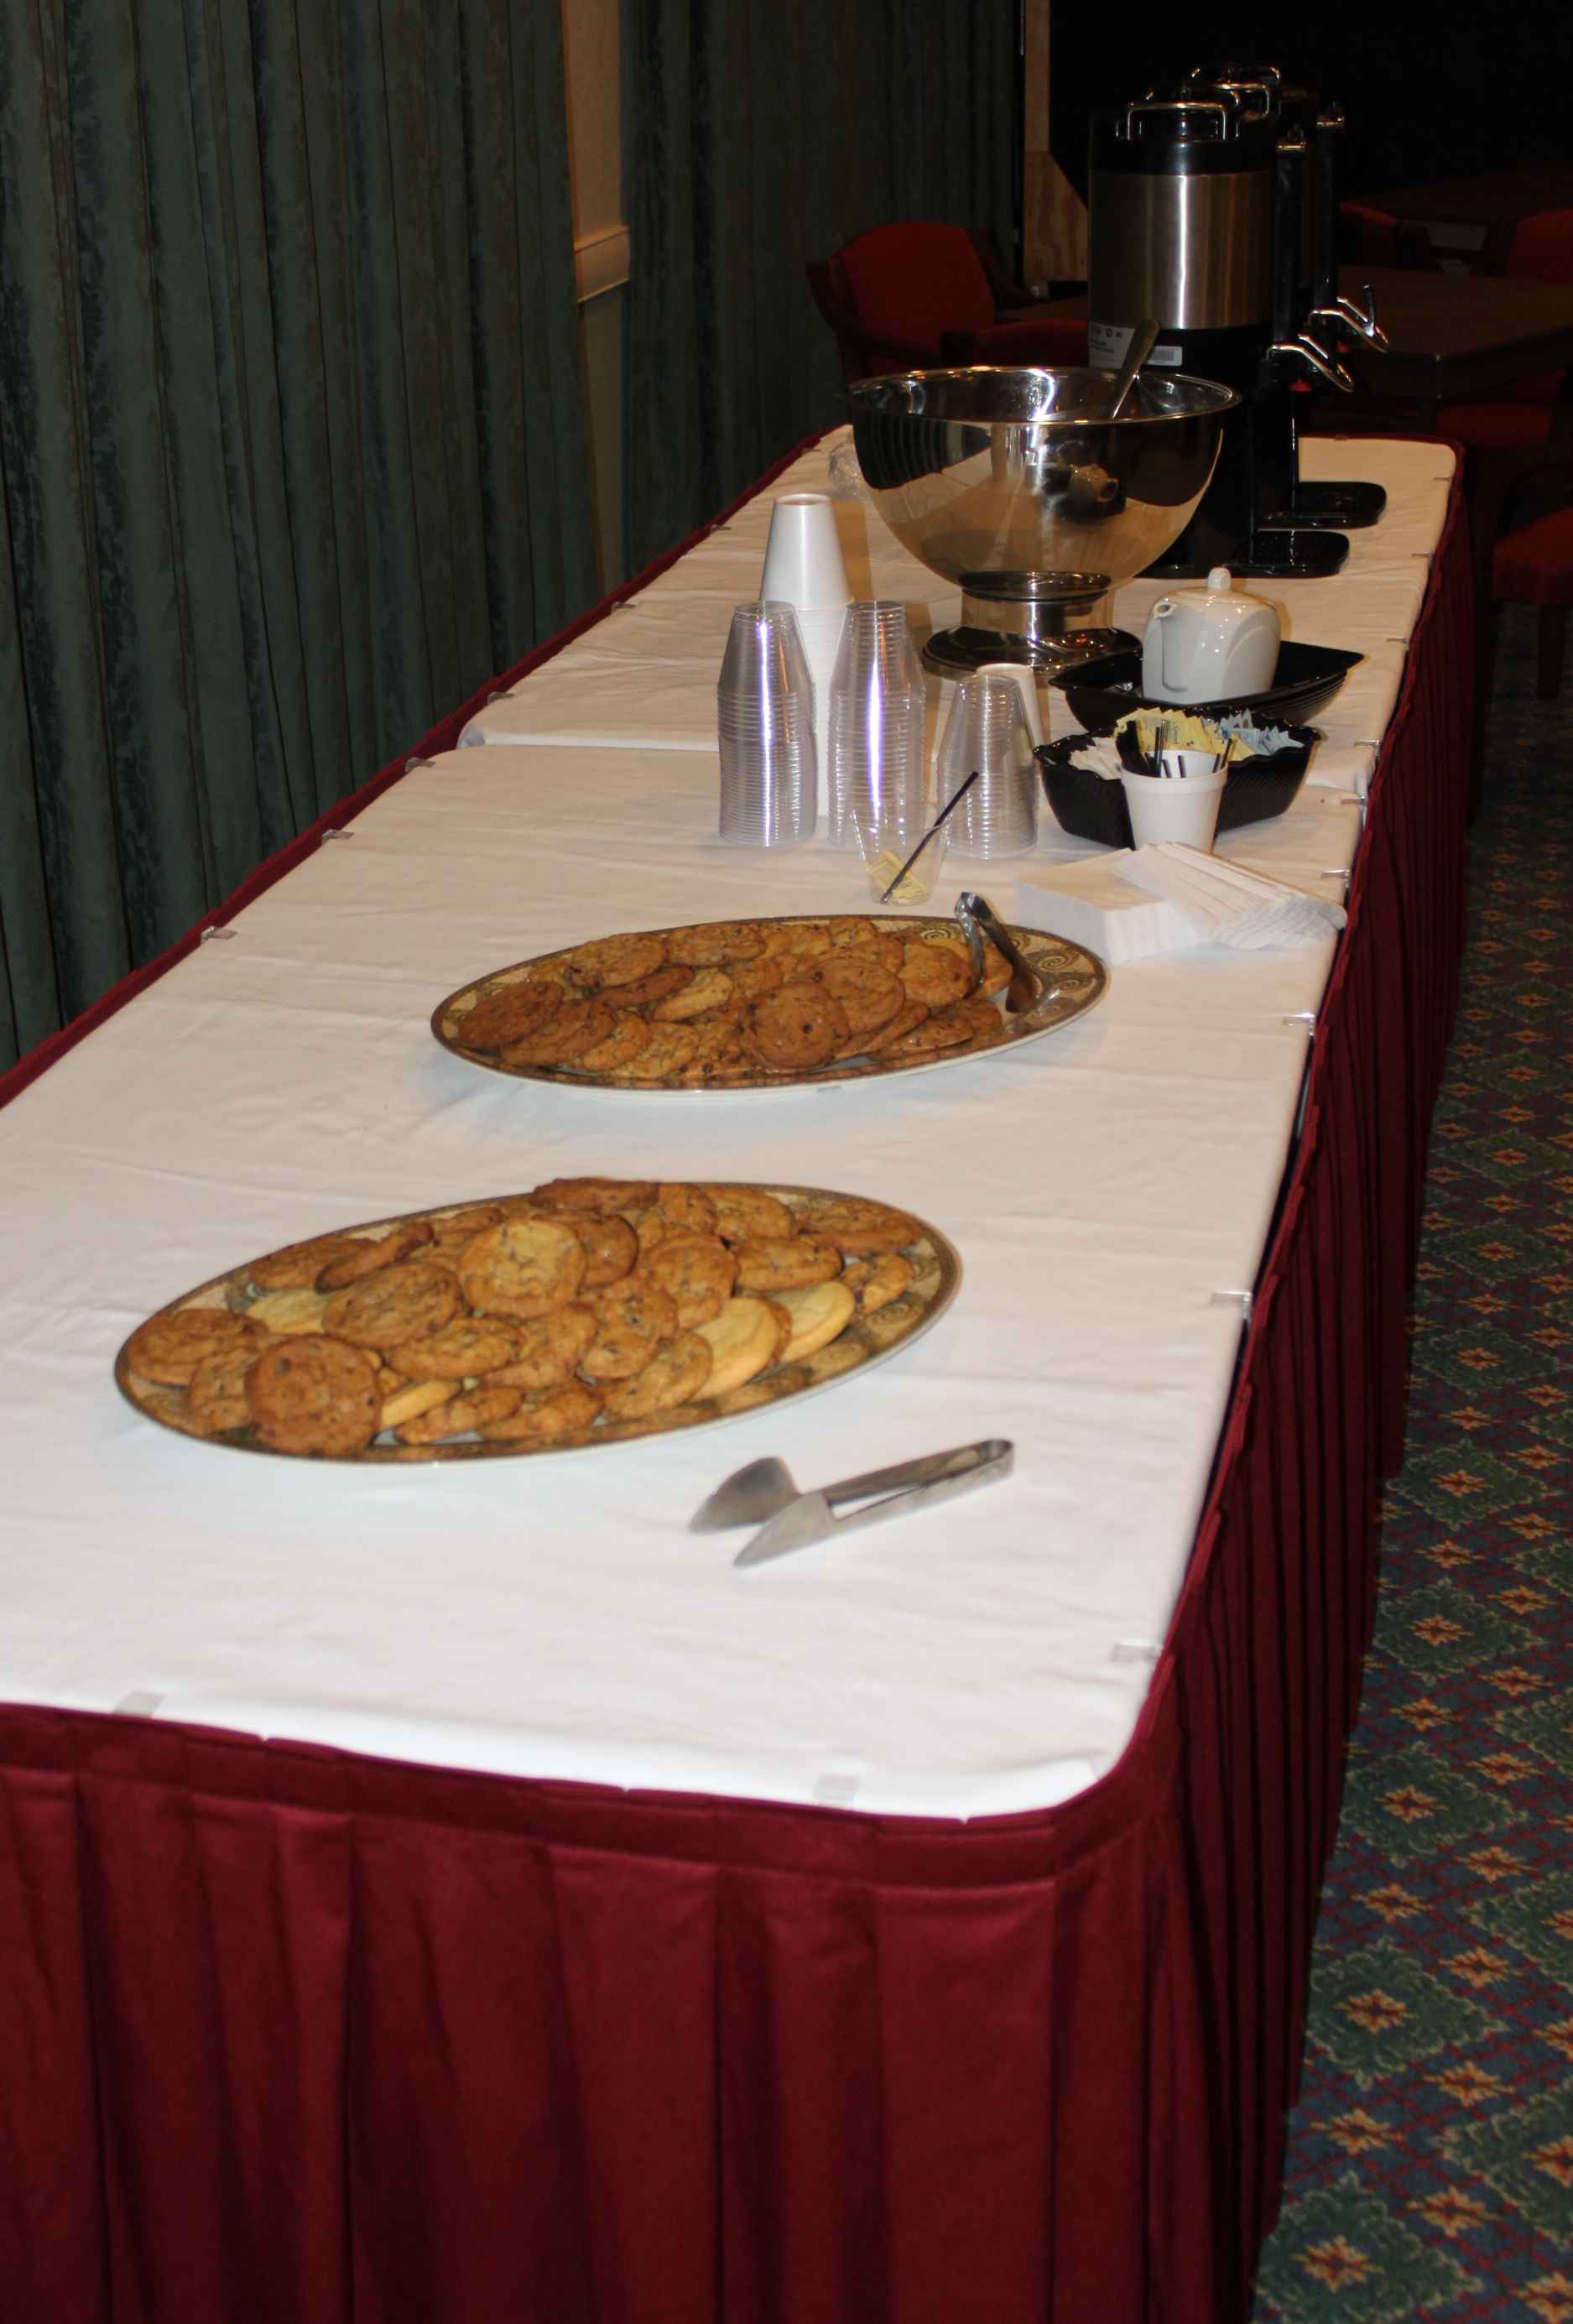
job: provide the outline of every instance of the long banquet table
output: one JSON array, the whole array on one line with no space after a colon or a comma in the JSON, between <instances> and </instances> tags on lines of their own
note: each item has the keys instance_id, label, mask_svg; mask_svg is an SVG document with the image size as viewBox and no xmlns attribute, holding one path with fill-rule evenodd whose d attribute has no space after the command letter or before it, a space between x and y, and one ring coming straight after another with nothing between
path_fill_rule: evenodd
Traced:
<instances>
[{"instance_id":1,"label":"long banquet table","mask_svg":"<svg viewBox=\"0 0 1573 2324\"><path fill-rule=\"evenodd\" d=\"M638 1097L544 1090L473 1072L429 1039L433 1001L475 972L588 933L762 909L859 908L846 860L817 847L765 858L717 844L706 717L728 606L758 581L768 487L348 801L167 962L0 1085L8 1236L1 1723L0 2267L7 2319L548 2319L1179 2320L1241 2315L1297 2073L1309 1941L1375 1592L1375 1496L1402 1438L1407 1307L1428 1119L1449 1025L1459 939L1469 716L1469 560L1450 451L1390 440L1316 447L1329 473L1381 477L1393 500L1338 582L1284 586L1285 627L1367 655L1320 721L1329 738L1291 815L1224 843L1235 858L1348 899L1342 940L1281 954L1188 954L1120 968L1097 1012L1020 1052L836 1093ZM109 1361L138 1316L239 1258L327 1225L603 1169L843 1185L895 1198L949 1233L966 1268L957 1304L921 1342L833 1392L708 1430L552 1459L390 1471L251 1459L155 1430L116 1400ZM743 1576L685 1518L722 1472L773 1451L807 1482L986 1433L1015 1439L1016 1475L976 1499ZM852 579L943 622L954 603L851 502L841 506ZM832 438L768 484L822 483ZM1120 615L1139 627L1153 584L1122 592Z\"/></svg>"}]
</instances>

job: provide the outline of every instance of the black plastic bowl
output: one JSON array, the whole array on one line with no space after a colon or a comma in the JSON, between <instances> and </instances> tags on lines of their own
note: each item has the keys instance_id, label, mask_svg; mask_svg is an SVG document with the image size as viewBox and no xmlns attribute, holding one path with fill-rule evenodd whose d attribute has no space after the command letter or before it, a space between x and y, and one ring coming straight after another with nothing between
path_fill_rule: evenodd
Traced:
<instances>
[{"instance_id":1,"label":"black plastic bowl","mask_svg":"<svg viewBox=\"0 0 1573 2324\"><path fill-rule=\"evenodd\" d=\"M1358 652L1287 641L1282 643L1273 687L1260 693L1206 703L1186 704L1162 703L1142 691L1142 656L1139 650L1126 650L1079 664L1052 682L1062 687L1072 713L1092 735L1106 735L1128 711L1146 705L1213 719L1244 712L1263 724L1291 725L1309 719L1332 699L1350 669L1365 658Z\"/></svg>"},{"instance_id":2,"label":"black plastic bowl","mask_svg":"<svg viewBox=\"0 0 1573 2324\"><path fill-rule=\"evenodd\" d=\"M1035 752L1048 804L1061 826L1071 835L1117 848L1131 848L1135 843L1122 782L1070 764L1073 753L1095 737L1082 733L1040 747ZM1313 745L1322 738L1316 728L1292 727L1293 747L1230 765L1219 809L1218 830L1226 832L1277 816L1288 809L1303 781Z\"/></svg>"}]
</instances>

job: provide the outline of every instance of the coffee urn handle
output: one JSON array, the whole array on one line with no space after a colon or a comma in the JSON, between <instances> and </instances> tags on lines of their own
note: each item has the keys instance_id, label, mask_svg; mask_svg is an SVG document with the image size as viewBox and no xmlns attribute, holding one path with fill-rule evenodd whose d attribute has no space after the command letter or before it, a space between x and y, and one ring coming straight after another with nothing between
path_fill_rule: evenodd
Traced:
<instances>
[{"instance_id":1,"label":"coffee urn handle","mask_svg":"<svg viewBox=\"0 0 1573 2324\"><path fill-rule=\"evenodd\" d=\"M1149 93L1146 97L1128 102L1124 110L1124 136L1128 142L1136 139L1138 121L1147 116L1206 115L1212 119L1219 140L1227 137L1229 125L1229 108L1219 99L1185 98L1169 99Z\"/></svg>"},{"instance_id":2,"label":"coffee urn handle","mask_svg":"<svg viewBox=\"0 0 1573 2324\"><path fill-rule=\"evenodd\" d=\"M1281 344L1292 341L1297 333L1300 310L1300 258L1302 219L1302 189L1306 145L1302 133L1294 128L1280 137L1276 145L1273 260L1273 338Z\"/></svg>"},{"instance_id":3,"label":"coffee urn handle","mask_svg":"<svg viewBox=\"0 0 1573 2324\"><path fill-rule=\"evenodd\" d=\"M1319 310L1337 302L1338 228L1346 121L1341 108L1329 104L1319 109L1313 129L1312 172L1314 212L1312 239L1312 304Z\"/></svg>"},{"instance_id":4,"label":"coffee urn handle","mask_svg":"<svg viewBox=\"0 0 1573 2324\"><path fill-rule=\"evenodd\" d=\"M1243 117L1255 120L1267 120L1272 116L1275 97L1275 89L1262 78L1220 78L1210 84L1240 101Z\"/></svg>"}]
</instances>

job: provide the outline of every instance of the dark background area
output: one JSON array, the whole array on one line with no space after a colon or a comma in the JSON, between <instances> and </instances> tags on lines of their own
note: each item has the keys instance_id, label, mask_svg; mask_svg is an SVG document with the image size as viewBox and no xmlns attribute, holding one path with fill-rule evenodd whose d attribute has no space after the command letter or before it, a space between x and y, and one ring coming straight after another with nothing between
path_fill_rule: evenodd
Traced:
<instances>
[{"instance_id":1,"label":"dark background area","mask_svg":"<svg viewBox=\"0 0 1573 2324\"><path fill-rule=\"evenodd\" d=\"M1573 8L1568 0L1523 0L1513 8L1458 5L1458 0L1325 0L1313 11L1278 14L1259 7L1147 14L1113 41L1106 14L1085 6L1055 7L1051 57L1052 145L1056 161L1084 195L1089 113L1096 108L1120 105L1194 66L1232 58L1277 64L1288 78L1342 105L1348 122L1346 192L1359 196L1441 176L1573 162L1573 116L1566 97L1573 79Z\"/></svg>"}]
</instances>

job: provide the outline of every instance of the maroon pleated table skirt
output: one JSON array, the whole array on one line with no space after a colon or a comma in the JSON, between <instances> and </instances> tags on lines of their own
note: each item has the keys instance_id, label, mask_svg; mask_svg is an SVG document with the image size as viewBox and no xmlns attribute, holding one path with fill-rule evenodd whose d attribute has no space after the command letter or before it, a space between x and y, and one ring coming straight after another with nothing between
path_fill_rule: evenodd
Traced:
<instances>
[{"instance_id":1,"label":"maroon pleated table skirt","mask_svg":"<svg viewBox=\"0 0 1573 2324\"><path fill-rule=\"evenodd\" d=\"M1472 655L1469 549L1456 493L1373 788L1344 939L1315 1031L1307 1102L1189 1575L1134 1739L1111 1773L1062 1807L964 1824L468 1775L148 1721L17 1707L0 1713L0 2318L9 2324L1214 2324L1243 2315L1257 2245L1272 2216L1302 2047L1310 1940L1373 1611L1377 1488L1402 1444L1407 1319L1428 1124L1450 1024L1461 936ZM0 1084L0 1102L167 962L143 974ZM465 706L422 748L447 748L474 705ZM310 834L216 917L287 869Z\"/></svg>"}]
</instances>

